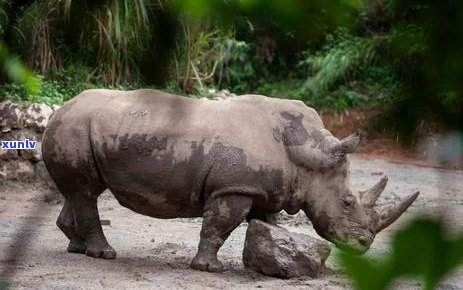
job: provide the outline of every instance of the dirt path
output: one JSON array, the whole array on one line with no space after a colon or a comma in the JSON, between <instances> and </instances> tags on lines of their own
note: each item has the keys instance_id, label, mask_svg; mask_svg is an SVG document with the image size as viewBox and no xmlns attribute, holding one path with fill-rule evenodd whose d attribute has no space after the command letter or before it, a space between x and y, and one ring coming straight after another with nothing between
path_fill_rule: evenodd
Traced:
<instances>
[{"instance_id":1,"label":"dirt path","mask_svg":"<svg viewBox=\"0 0 463 290\"><path fill-rule=\"evenodd\" d=\"M100 197L99 207L101 218L110 221L111 225L103 227L107 238L119 254L116 260L93 259L83 255L69 254L64 250L68 241L54 224L62 205L54 202L42 202L42 192L38 189L12 184L0 188L0 273L9 268L12 278L12 289L217 289L323 289L341 289L350 288L349 282L340 272L335 260L335 250L328 261L329 272L323 277L318 279L302 278L285 280L268 277L246 270L242 265L241 256L247 224L242 224L230 237L218 254L227 269L222 275L191 270L188 265L196 250L201 223L201 219L186 219L160 220L138 215L120 206L108 192ZM382 200L393 200L418 190L422 192L418 200L397 223L378 235L369 254L387 253L389 236L398 226L414 216L427 213L435 215L444 213L450 229L463 231L463 171L443 170L390 163L383 161L353 157L350 165L354 188L363 189L375 183L383 174L387 174L390 181ZM315 232L302 216L284 220L283 226L291 230L316 236ZM463 267L441 284L441 289L463 289ZM404 280L393 289L417 289L420 285L417 280ZM30 241L22 251L17 241L26 242L29 233ZM27 219L37 213L39 218ZM22 235L18 236L21 229L25 229Z\"/></svg>"}]
</instances>

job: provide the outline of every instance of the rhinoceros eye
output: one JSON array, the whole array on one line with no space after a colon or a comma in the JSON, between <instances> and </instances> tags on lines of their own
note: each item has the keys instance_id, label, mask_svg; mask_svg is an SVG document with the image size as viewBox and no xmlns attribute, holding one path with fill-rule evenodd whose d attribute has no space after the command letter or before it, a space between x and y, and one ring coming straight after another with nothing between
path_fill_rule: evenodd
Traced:
<instances>
[{"instance_id":1,"label":"rhinoceros eye","mask_svg":"<svg viewBox=\"0 0 463 290\"><path fill-rule=\"evenodd\" d=\"M355 208L356 200L354 196L350 194L347 194L341 199L343 207L347 209L352 209L354 206Z\"/></svg>"}]
</instances>

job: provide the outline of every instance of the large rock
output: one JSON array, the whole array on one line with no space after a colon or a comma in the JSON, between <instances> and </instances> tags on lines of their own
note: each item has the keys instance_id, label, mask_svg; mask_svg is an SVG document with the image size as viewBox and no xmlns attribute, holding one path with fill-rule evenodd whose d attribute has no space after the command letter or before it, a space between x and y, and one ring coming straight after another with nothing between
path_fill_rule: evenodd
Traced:
<instances>
[{"instance_id":1,"label":"large rock","mask_svg":"<svg viewBox=\"0 0 463 290\"><path fill-rule=\"evenodd\" d=\"M24 128L20 130L13 130L7 133L0 133L0 141L24 141L26 138L30 141L37 141L35 149L23 149L19 150L9 149L0 149L0 159L7 160L20 158L24 160L28 160L32 162L37 162L42 159L41 152L41 135L36 133L32 130Z\"/></svg>"},{"instance_id":2,"label":"large rock","mask_svg":"<svg viewBox=\"0 0 463 290\"><path fill-rule=\"evenodd\" d=\"M45 187L50 188L55 188L54 184L48 174L42 160L41 149L41 145L42 134L48 124L49 119L55 110L51 107L44 104L34 104L21 111L18 105L8 101L0 103L0 141L22 141L26 140L33 141L37 141L35 149L0 149L0 182L10 180L24 182L32 182L37 181Z\"/></svg>"},{"instance_id":3,"label":"large rock","mask_svg":"<svg viewBox=\"0 0 463 290\"><path fill-rule=\"evenodd\" d=\"M30 141L37 141L35 149L31 149L19 150L19 155L20 155L22 159L32 161L30 162L35 163L41 160L42 160L41 148L41 144L42 134L37 133L32 129L28 129L24 128L20 133L21 137L15 140L23 140L27 139Z\"/></svg>"},{"instance_id":4,"label":"large rock","mask_svg":"<svg viewBox=\"0 0 463 290\"><path fill-rule=\"evenodd\" d=\"M13 149L2 149L0 145L0 160L18 159L18 151ZM14 131L9 130L8 132L1 132L0 130L0 142L3 141L7 141L16 140L16 135L15 133L19 131L17 130L12 130ZM0 114L0 123L2 118ZM3 127L0 126L3 130Z\"/></svg>"},{"instance_id":5,"label":"large rock","mask_svg":"<svg viewBox=\"0 0 463 290\"><path fill-rule=\"evenodd\" d=\"M0 132L3 133L9 132L14 129L22 128L23 122L23 115L18 105L13 103L9 101L5 101L0 103Z\"/></svg>"},{"instance_id":6,"label":"large rock","mask_svg":"<svg viewBox=\"0 0 463 290\"><path fill-rule=\"evenodd\" d=\"M52 108L44 104L39 104L37 103L32 105L25 109L24 114L24 127L31 128L35 130L39 133L43 133L48 123L50 116L55 112Z\"/></svg>"},{"instance_id":7,"label":"large rock","mask_svg":"<svg viewBox=\"0 0 463 290\"><path fill-rule=\"evenodd\" d=\"M290 232L285 229L254 219L250 223L246 233L246 238L243 253L243 262L245 266L256 271L267 275L285 278L304 276L316 277L323 273L325 268L325 261L328 257L330 253L330 246L326 242L304 235Z\"/></svg>"}]
</instances>

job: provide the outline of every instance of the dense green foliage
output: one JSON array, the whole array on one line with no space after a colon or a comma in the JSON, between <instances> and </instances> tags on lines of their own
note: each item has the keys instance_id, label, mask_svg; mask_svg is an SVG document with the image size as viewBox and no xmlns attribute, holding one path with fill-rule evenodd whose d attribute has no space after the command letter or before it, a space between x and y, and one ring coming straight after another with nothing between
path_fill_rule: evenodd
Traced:
<instances>
[{"instance_id":1,"label":"dense green foliage","mask_svg":"<svg viewBox=\"0 0 463 290\"><path fill-rule=\"evenodd\" d=\"M321 106L330 106L331 96L319 98L307 95L303 80L307 78L307 69L300 64L308 47L322 46L325 40L323 35L341 25L348 25L356 12L362 5L361 1L334 1L330 4L323 1L288 1L284 3L279 1L204 1L200 6L194 1L139 0L135 1L112 0L91 2L80 0L48 0L44 1L6 1L4 9L6 21L1 32L6 43L23 61L41 75L42 90L28 97L20 87L6 82L0 89L3 93L1 97L31 101L60 102L69 98L83 88L115 85L125 87L130 83L148 87L160 87L187 94L208 95L208 91L226 89L238 93L266 93L277 97L300 98ZM339 94L354 102L339 101L337 107L342 107L359 103L366 96L348 92ZM72 74L86 70L87 75L82 78ZM269 21L269 16L276 21Z\"/></svg>"},{"instance_id":2,"label":"dense green foliage","mask_svg":"<svg viewBox=\"0 0 463 290\"><path fill-rule=\"evenodd\" d=\"M239 1L207 0L199 4L195 1L142 0L133 1L113 0L92 2L81 0L56 0L36 1L5 1L1 33L5 44L30 67L41 75L42 89L28 96L23 89L7 81L0 87L1 97L28 101L63 102L83 89L93 87L156 87L191 95L209 96L211 91L226 89L236 93L259 93L276 97L300 99L315 107L340 109L365 104L409 104L411 91L420 75L426 78L423 71L432 43L429 34L433 31L427 20L432 4L388 0L368 1ZM461 113L461 96L455 89L441 81L428 100L457 115ZM413 127L417 117L406 123ZM5 68L15 68L14 64L8 64Z\"/></svg>"},{"instance_id":3,"label":"dense green foliage","mask_svg":"<svg viewBox=\"0 0 463 290\"><path fill-rule=\"evenodd\" d=\"M388 0L368 1L232 1L207 0L199 4L195 1L140 0L135 1L113 0L92 2L81 0L53 1L6 1L3 10L4 19L0 33L10 49L42 77L43 89L29 97L7 81L1 88L3 98L38 100L49 102L62 102L83 88L110 86L132 87L137 86L168 88L173 91L206 96L210 90L228 89L236 93L262 93L277 97L301 99L314 106L339 109L365 104L400 103L423 66L431 43L428 38L433 29L424 19L429 15L431 4ZM434 96L447 109L461 108L461 96L448 86L441 85Z\"/></svg>"},{"instance_id":4,"label":"dense green foliage","mask_svg":"<svg viewBox=\"0 0 463 290\"><path fill-rule=\"evenodd\" d=\"M122 90L139 88L141 85L135 82L120 84L110 84L88 77L92 72L92 68L80 66L76 67L70 67L53 74L47 78L41 75L34 76L34 86L32 92L29 85L16 82L6 83L0 86L0 99L2 98L17 102L36 102L45 103L50 105L55 104L61 104L66 101L82 92L83 90L93 88L103 88L122 89Z\"/></svg>"},{"instance_id":5,"label":"dense green foliage","mask_svg":"<svg viewBox=\"0 0 463 290\"><path fill-rule=\"evenodd\" d=\"M80 0L57 0L31 1L5 1L1 34L8 47L41 76L42 89L28 96L18 85L6 82L0 88L3 98L61 103L83 89L91 87L159 87L186 94L208 96L210 91L226 89L236 93L260 93L276 97L301 99L313 106L338 109L365 104L401 103L403 95L407 94L408 83L424 63L423 59L430 45L426 38L431 29L423 19L429 12L429 5L425 3L402 4L393 0L371 1L234 1L207 0L199 4L195 1L140 0L135 1L113 0L92 2ZM441 88L442 104L452 104L460 99L453 89Z\"/></svg>"}]
</instances>

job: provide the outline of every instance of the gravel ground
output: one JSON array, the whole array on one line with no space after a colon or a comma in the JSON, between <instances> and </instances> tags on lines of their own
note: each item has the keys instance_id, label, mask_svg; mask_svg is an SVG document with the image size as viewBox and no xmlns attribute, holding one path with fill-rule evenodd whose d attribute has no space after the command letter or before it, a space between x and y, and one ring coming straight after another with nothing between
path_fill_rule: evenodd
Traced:
<instances>
[{"instance_id":1,"label":"gravel ground","mask_svg":"<svg viewBox=\"0 0 463 290\"><path fill-rule=\"evenodd\" d=\"M100 197L99 207L101 218L110 221L110 225L103 227L108 240L118 253L118 258L114 260L93 259L84 255L70 254L65 251L68 241L54 223L62 206L55 198L44 197L44 191L27 184L0 184L0 273L7 275L12 289L220 289L308 289L340 289L351 288L349 281L343 276L336 262L336 250L327 261L328 271L323 277L314 280L308 277L284 280L265 276L245 269L240 261L247 224L243 224L235 230L220 251L219 256L227 270L222 275L191 270L188 265L196 251L202 219L181 219L163 220L146 217L132 212L120 206L108 191ZM389 239L398 226L417 215L438 215L445 219L451 231L463 231L463 171L445 170L390 163L385 161L364 159L354 156L351 163L351 174L353 187L364 190L373 184L384 174L389 175L389 184L382 198L383 201L394 200L419 190L421 195L411 208L394 224L379 234L368 254L383 254L388 252ZM317 235L302 215L284 216L281 222L289 230L315 236ZM440 284L439 289L463 289L463 267L461 267ZM396 283L391 289L420 289L419 281L406 279Z\"/></svg>"}]
</instances>

